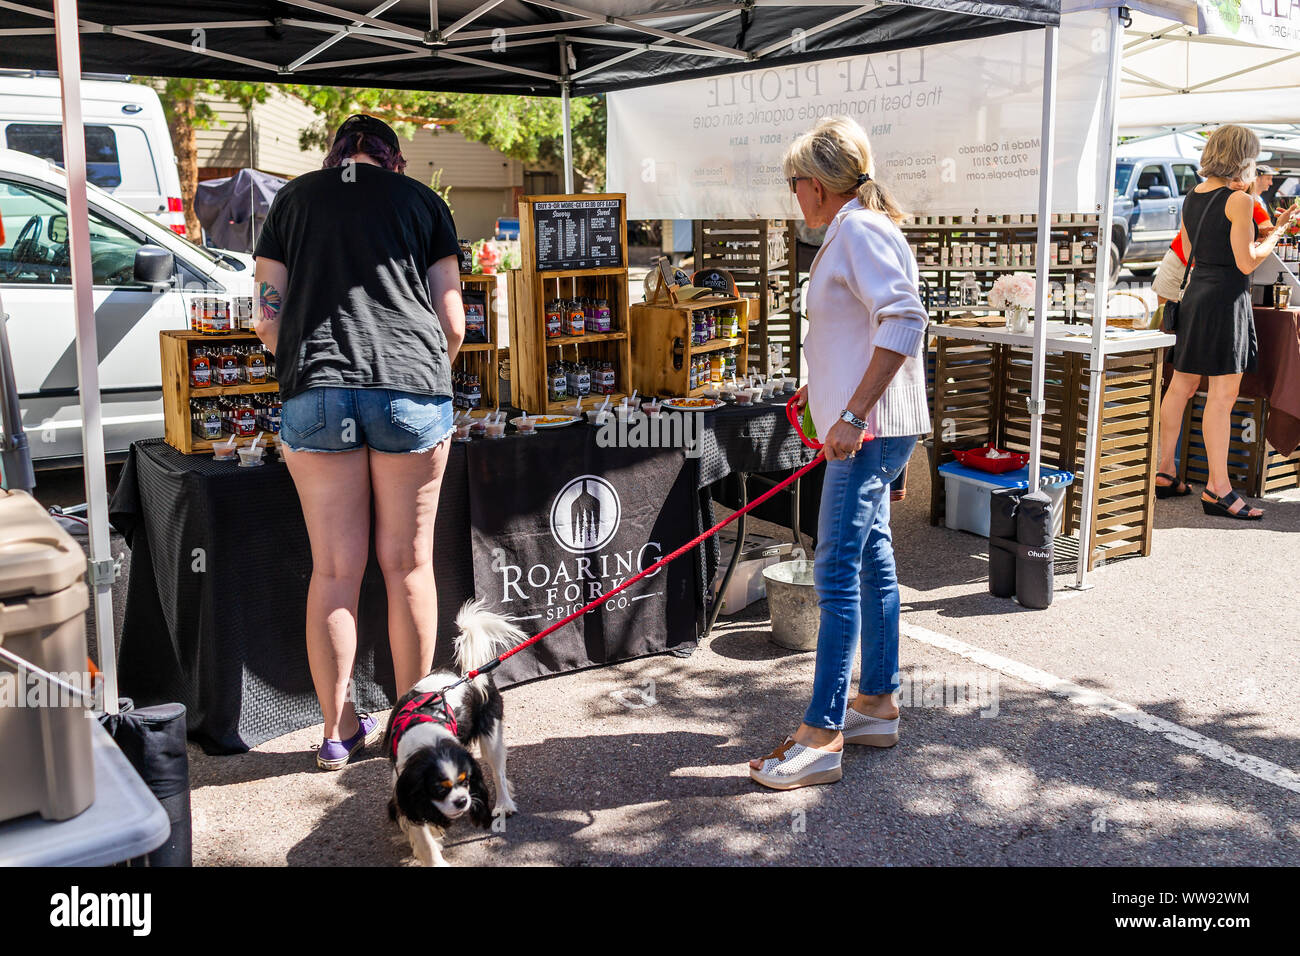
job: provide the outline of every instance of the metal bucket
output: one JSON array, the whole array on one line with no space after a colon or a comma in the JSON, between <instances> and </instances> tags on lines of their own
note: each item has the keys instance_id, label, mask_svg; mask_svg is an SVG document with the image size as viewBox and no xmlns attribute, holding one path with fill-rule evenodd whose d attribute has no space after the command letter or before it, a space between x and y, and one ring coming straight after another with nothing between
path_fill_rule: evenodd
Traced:
<instances>
[{"instance_id":1,"label":"metal bucket","mask_svg":"<svg viewBox=\"0 0 1300 956\"><path fill-rule=\"evenodd\" d=\"M806 560L779 562L763 570L771 621L771 638L774 643L786 648L801 651L816 649L820 615L813 574L814 562Z\"/></svg>"}]
</instances>

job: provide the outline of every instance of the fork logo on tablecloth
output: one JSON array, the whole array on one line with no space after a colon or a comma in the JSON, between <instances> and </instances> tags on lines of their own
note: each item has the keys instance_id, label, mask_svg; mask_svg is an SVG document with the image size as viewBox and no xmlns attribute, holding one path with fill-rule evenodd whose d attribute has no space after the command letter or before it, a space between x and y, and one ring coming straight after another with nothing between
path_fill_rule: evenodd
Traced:
<instances>
[{"instance_id":1,"label":"fork logo on tablecloth","mask_svg":"<svg viewBox=\"0 0 1300 956\"><path fill-rule=\"evenodd\" d=\"M556 542L569 551L575 553L588 553L605 546L615 536L621 515L621 503L617 492L607 480L593 475L584 475L569 482L555 498L551 511L551 531Z\"/></svg>"}]
</instances>

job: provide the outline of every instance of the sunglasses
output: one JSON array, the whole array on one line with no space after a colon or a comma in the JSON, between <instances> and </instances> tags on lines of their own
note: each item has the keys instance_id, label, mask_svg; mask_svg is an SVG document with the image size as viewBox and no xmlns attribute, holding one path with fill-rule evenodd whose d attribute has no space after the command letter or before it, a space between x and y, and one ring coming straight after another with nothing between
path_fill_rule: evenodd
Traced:
<instances>
[{"instance_id":1,"label":"sunglasses","mask_svg":"<svg viewBox=\"0 0 1300 956\"><path fill-rule=\"evenodd\" d=\"M807 180L811 181L814 177L804 176L791 176L789 179L790 190L792 194L797 192L797 183L801 180Z\"/></svg>"}]
</instances>

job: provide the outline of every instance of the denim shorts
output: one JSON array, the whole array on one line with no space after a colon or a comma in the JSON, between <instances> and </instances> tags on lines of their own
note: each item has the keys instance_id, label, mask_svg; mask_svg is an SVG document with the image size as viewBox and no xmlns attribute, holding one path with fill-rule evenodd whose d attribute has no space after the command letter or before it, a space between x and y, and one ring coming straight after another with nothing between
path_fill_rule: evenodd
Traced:
<instances>
[{"instance_id":1,"label":"denim shorts","mask_svg":"<svg viewBox=\"0 0 1300 956\"><path fill-rule=\"evenodd\" d=\"M281 440L292 451L340 452L369 447L379 452L404 453L429 451L454 433L452 398L435 397L379 388L315 387L294 396L282 404Z\"/></svg>"}]
</instances>

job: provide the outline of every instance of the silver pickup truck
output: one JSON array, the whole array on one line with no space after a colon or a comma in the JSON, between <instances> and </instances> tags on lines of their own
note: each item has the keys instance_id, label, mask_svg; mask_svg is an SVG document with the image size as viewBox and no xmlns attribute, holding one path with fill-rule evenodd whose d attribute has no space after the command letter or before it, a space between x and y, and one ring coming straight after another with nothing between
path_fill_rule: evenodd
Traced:
<instances>
[{"instance_id":1,"label":"silver pickup truck","mask_svg":"<svg viewBox=\"0 0 1300 956\"><path fill-rule=\"evenodd\" d=\"M1110 255L1112 281L1116 277L1121 264L1137 276L1146 277L1152 275L1180 228L1184 196L1202 180L1197 174L1198 161L1185 157L1126 157L1117 161Z\"/></svg>"}]
</instances>

